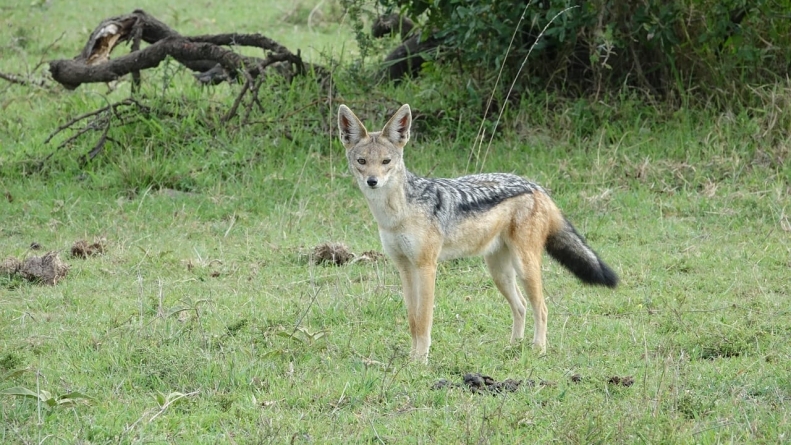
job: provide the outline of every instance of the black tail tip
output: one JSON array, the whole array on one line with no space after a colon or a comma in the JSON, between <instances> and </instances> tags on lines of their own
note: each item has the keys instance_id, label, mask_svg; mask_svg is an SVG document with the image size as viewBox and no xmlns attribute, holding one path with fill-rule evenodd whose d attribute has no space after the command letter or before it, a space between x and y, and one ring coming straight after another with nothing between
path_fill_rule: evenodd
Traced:
<instances>
[{"instance_id":1,"label":"black tail tip","mask_svg":"<svg viewBox=\"0 0 791 445\"><path fill-rule=\"evenodd\" d=\"M601 272L594 284L599 284L611 288L616 288L619 282L619 278L617 274L608 266L603 262L599 260L600 272Z\"/></svg>"}]
</instances>

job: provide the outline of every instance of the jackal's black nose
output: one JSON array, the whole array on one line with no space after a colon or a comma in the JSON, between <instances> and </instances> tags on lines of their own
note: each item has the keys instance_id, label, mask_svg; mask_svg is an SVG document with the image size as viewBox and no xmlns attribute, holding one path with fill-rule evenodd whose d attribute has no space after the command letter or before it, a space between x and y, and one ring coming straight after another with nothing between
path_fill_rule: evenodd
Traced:
<instances>
[{"instance_id":1,"label":"jackal's black nose","mask_svg":"<svg viewBox=\"0 0 791 445\"><path fill-rule=\"evenodd\" d=\"M367 184L371 187L375 187L377 185L378 181L376 177L370 177L366 179Z\"/></svg>"}]
</instances>

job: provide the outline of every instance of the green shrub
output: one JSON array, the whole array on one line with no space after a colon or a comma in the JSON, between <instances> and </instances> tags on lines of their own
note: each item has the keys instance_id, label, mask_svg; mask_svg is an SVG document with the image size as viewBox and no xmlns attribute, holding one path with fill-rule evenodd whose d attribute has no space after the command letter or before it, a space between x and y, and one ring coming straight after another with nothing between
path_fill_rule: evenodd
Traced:
<instances>
[{"instance_id":1,"label":"green shrub","mask_svg":"<svg viewBox=\"0 0 791 445\"><path fill-rule=\"evenodd\" d=\"M422 24L425 33L431 32L444 40L446 53L475 78L490 84L503 62L509 79L513 79L532 47L532 52L519 78L519 87L556 87L573 94L596 94L628 87L637 88L660 98L686 97L689 92L698 97L727 97L737 94L740 99L750 100L745 85L769 83L786 76L791 58L791 0L725 0L591 0L490 1L478 0L377 0L386 11L399 10Z\"/></svg>"}]
</instances>

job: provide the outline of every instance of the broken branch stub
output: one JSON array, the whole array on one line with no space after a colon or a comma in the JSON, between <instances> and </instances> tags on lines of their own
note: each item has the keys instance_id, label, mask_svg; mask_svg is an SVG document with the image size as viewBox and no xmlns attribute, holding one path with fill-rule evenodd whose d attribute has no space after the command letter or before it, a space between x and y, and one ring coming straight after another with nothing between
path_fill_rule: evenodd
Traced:
<instances>
[{"instance_id":1,"label":"broken branch stub","mask_svg":"<svg viewBox=\"0 0 791 445\"><path fill-rule=\"evenodd\" d=\"M73 59L54 60L50 62L50 71L54 80L69 89L75 89L84 83L111 82L125 75L158 66L166 57L171 57L188 68L199 73L223 71L225 76L208 75L195 77L202 81L215 83L216 79L229 80L236 78L237 72L243 72L245 77L254 78L262 74L264 69L275 64L279 64L279 74L283 74L284 68L288 72L287 76L305 73L304 65L300 57L275 41L260 34L224 34L188 37L183 36L155 18L138 9L129 14L104 19L94 30L80 54ZM150 44L148 47L134 51L129 54L111 59L110 54L121 42L134 42L138 39ZM229 46L246 46L257 47L270 53L264 58L242 56L230 50Z\"/></svg>"}]
</instances>

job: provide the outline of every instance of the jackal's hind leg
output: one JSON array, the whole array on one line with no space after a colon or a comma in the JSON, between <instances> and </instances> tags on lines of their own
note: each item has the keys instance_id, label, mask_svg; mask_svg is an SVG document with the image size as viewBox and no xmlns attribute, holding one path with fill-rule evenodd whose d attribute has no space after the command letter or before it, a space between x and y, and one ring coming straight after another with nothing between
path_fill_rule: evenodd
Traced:
<instances>
[{"instance_id":1,"label":"jackal's hind leg","mask_svg":"<svg viewBox=\"0 0 791 445\"><path fill-rule=\"evenodd\" d=\"M513 321L511 339L512 343L519 341L524 337L526 302L518 289L515 277L515 270L512 262L511 253L508 247L504 246L494 252L485 256L485 260L496 287L508 302L512 311Z\"/></svg>"},{"instance_id":2,"label":"jackal's hind leg","mask_svg":"<svg viewBox=\"0 0 791 445\"><path fill-rule=\"evenodd\" d=\"M546 353L546 343L548 311L543 295L541 272L541 252L537 254L526 253L519 256L519 262L521 267L517 271L520 280L526 292L531 305L534 317L534 333L533 344L534 350L540 354Z\"/></svg>"}]
</instances>

